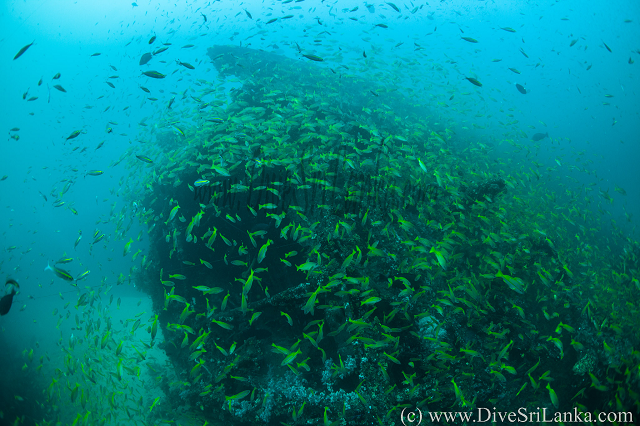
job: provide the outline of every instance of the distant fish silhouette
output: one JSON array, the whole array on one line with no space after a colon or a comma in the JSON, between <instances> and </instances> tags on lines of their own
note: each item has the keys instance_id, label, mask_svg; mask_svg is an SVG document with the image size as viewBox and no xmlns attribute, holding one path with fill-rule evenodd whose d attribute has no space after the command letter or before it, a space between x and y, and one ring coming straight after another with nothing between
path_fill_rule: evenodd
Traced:
<instances>
[{"instance_id":1,"label":"distant fish silhouette","mask_svg":"<svg viewBox=\"0 0 640 426\"><path fill-rule=\"evenodd\" d=\"M536 133L530 138L534 141L539 141L548 137L549 137L548 133Z\"/></svg>"},{"instance_id":2,"label":"distant fish silhouette","mask_svg":"<svg viewBox=\"0 0 640 426\"><path fill-rule=\"evenodd\" d=\"M143 54L139 62L140 65L144 65L149 62L152 58L152 54L150 53L146 53L144 54Z\"/></svg>"},{"instance_id":3,"label":"distant fish silhouette","mask_svg":"<svg viewBox=\"0 0 640 426\"><path fill-rule=\"evenodd\" d=\"M25 53L35 42L35 41L27 45L20 49L18 53L14 56L13 60L15 60L17 59Z\"/></svg>"},{"instance_id":4,"label":"distant fish silhouette","mask_svg":"<svg viewBox=\"0 0 640 426\"><path fill-rule=\"evenodd\" d=\"M519 92L523 94L527 94L527 89L522 86L523 85L517 84L516 83L516 87Z\"/></svg>"}]
</instances>

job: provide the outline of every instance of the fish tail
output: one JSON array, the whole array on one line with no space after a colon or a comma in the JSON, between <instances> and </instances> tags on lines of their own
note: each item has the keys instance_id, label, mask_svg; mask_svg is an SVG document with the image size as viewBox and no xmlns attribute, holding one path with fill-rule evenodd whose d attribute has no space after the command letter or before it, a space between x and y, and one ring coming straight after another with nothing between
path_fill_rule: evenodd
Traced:
<instances>
[{"instance_id":1,"label":"fish tail","mask_svg":"<svg viewBox=\"0 0 640 426\"><path fill-rule=\"evenodd\" d=\"M48 271L53 271L53 270L50 265L48 261L48 264L47 265L44 269L44 271L50 270Z\"/></svg>"}]
</instances>

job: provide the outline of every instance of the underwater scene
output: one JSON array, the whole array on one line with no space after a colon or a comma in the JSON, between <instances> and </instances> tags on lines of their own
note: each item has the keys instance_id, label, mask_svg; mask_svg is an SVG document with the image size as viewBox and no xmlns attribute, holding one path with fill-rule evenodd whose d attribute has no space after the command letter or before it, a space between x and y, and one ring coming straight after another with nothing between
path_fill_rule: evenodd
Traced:
<instances>
[{"instance_id":1,"label":"underwater scene","mask_svg":"<svg viewBox=\"0 0 640 426\"><path fill-rule=\"evenodd\" d=\"M0 164L1 235L0 352L0 425L76 426L337 425L589 424L638 425L640 406L640 251L637 224L640 211L640 4L636 1L395 1L329 0L205 1L7 0L0 11L0 41L3 143Z\"/></svg>"}]
</instances>

